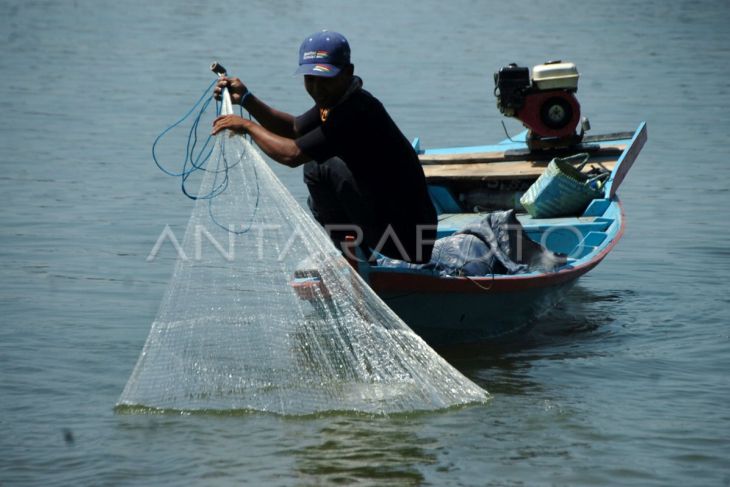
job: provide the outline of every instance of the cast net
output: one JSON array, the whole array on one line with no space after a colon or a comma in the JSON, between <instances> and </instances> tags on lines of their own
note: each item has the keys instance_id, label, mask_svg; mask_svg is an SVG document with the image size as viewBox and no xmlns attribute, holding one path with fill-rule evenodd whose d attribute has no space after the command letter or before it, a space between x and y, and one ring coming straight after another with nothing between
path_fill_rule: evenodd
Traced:
<instances>
[{"instance_id":1,"label":"cast net","mask_svg":"<svg viewBox=\"0 0 730 487\"><path fill-rule=\"evenodd\" d=\"M259 411L296 415L330 411L389 413L434 409L485 401L489 395L446 362L394 314L364 282L341 255L322 228L300 207L257 151L244 137L226 132L217 136L198 194L216 196L198 199L189 221L173 275L142 352L120 398L118 407L182 410ZM224 102L223 112L230 111L230 105Z\"/></svg>"}]
</instances>

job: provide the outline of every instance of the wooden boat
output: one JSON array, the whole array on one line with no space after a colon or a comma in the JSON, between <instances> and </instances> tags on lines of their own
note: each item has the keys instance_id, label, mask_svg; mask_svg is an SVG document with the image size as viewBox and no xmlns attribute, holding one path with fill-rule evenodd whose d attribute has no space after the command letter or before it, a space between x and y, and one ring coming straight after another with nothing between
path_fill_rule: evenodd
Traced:
<instances>
[{"instance_id":1,"label":"wooden boat","mask_svg":"<svg viewBox=\"0 0 730 487\"><path fill-rule=\"evenodd\" d=\"M442 276L430 270L370 265L365 261L350 262L365 281L411 328L431 344L438 346L509 339L523 334L564 298L577 279L598 265L621 239L625 225L624 213L617 192L648 138L646 124L642 122L635 131L594 136L584 135L590 124L580 117L580 106L576 98L578 73L574 64L557 61L533 67L532 77L528 69L512 64L495 73L497 105L503 114L520 119L529 130L494 145L423 150L417 138L413 143L423 165L431 197L438 213L438 238L445 237L482 220L486 211L514 209L528 237L551 251L567 255L567 262L551 271L538 271L509 275L491 275L486 277ZM611 172L600 196L590 202L582 213L558 218L531 218L519 203L520 197L540 176L553 158L569 156L585 152L590 156L586 169L597 164ZM292 285L302 299L321 294L323 284L317 276L308 275L295 280Z\"/></svg>"},{"instance_id":2,"label":"wooden boat","mask_svg":"<svg viewBox=\"0 0 730 487\"><path fill-rule=\"evenodd\" d=\"M561 301L577 279L598 265L620 240L625 228L624 212L617 191L647 140L646 123L641 123L635 132L584 138L582 143L568 149L538 153L528 150L525 141L526 132L520 137L492 146L424 150L421 157L432 198L439 214L438 237L444 237L482 218L481 211L515 207L521 193L541 175L551 158L582 152L590 153L589 164L599 162L612 172L604 188L604 198L593 200L581 215L561 218L535 219L524 213L518 213L518 219L531 239L542 244L550 250L568 255L568 262L554 271L484 277L438 277L419 271L381 268L359 264L358 271L381 298L415 331L430 343L439 345L511 338L529 330L539 318ZM482 203L480 196L492 196Z\"/></svg>"},{"instance_id":3,"label":"wooden boat","mask_svg":"<svg viewBox=\"0 0 730 487\"><path fill-rule=\"evenodd\" d=\"M480 221L486 211L516 207L518 219L529 237L552 251L568 255L567 263L553 271L482 277L446 277L435 275L432 271L372 266L365 262L352 262L359 274L384 301L416 332L433 345L448 345L510 339L525 333L545 314L564 298L576 280L599 264L621 239L625 225L624 213L617 191L647 140L647 124L641 123L635 131L597 136L585 136L581 143L564 149L533 151L526 146L527 132L494 145L422 150L418 141L414 142L425 171L432 199L439 214L438 238L448 236L467 225ZM587 166L599 163L612 173L603 188L604 197L592 201L581 215L542 219L532 218L519 207L519 196L541 175L552 158L570 155L582 151L591 155ZM317 278L310 276L292 284L304 299L308 286L317 285Z\"/></svg>"}]
</instances>

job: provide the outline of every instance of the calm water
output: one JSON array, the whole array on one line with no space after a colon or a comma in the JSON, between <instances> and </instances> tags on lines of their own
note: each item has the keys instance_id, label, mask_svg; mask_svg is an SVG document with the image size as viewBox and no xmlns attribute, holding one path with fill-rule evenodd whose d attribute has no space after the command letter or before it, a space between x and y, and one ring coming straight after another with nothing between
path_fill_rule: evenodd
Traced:
<instances>
[{"instance_id":1,"label":"calm water","mask_svg":"<svg viewBox=\"0 0 730 487\"><path fill-rule=\"evenodd\" d=\"M730 403L728 307L730 171L727 149L730 117L730 5L726 0L644 1L417 2L255 1L234 3L194 1L4 1L0 3L0 192L3 196L0 227L0 485L332 485L730 485ZM575 61L582 74L579 97L596 133L634 128L642 119L648 122L650 140L621 190L629 227L620 245L524 343L505 349L450 354L448 360L495 396L488 406L394 418L340 416L293 420L268 416L142 416L114 414L113 407L139 354L172 271L174 254L171 247L150 264L144 260L166 223L181 237L192 206L179 192L177 182L160 174L150 160L150 144L159 131L185 112L212 78L206 67L217 59L248 82L253 92L278 107L297 113L310 106L299 79L292 76L299 42L306 34L323 27L340 30L350 38L358 71L369 90L381 98L408 137L420 136L425 147L486 144L504 137L492 93L492 72L511 61L531 65L557 58ZM299 170L275 169L301 203L306 195ZM517 121L506 121L512 133L519 130Z\"/></svg>"}]
</instances>

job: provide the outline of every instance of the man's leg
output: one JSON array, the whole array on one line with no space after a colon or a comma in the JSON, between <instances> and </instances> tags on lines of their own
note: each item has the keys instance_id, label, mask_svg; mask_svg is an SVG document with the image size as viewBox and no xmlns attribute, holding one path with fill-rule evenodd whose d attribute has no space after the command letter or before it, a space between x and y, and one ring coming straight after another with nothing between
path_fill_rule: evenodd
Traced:
<instances>
[{"instance_id":1,"label":"man's leg","mask_svg":"<svg viewBox=\"0 0 730 487\"><path fill-rule=\"evenodd\" d=\"M324 227L356 225L360 230L360 234L366 237L366 241L371 238L376 226L375 214L371 202L372 198L359 187L347 165L340 158L333 158L320 164L314 161L310 161L304 165L304 181L309 190L308 204L314 217ZM330 235L334 242L339 245L351 232L342 230L330 231Z\"/></svg>"}]
</instances>

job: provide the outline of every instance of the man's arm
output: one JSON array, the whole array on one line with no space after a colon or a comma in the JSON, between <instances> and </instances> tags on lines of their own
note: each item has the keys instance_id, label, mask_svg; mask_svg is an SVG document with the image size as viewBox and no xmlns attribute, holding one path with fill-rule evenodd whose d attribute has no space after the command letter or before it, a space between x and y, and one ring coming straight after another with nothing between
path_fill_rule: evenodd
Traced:
<instances>
[{"instance_id":1,"label":"man's arm","mask_svg":"<svg viewBox=\"0 0 730 487\"><path fill-rule=\"evenodd\" d=\"M249 92L248 88L237 78L232 78L222 77L218 82L214 92L215 99L220 99L223 88L228 88L231 97L231 101L235 104L240 104L244 108L266 129L270 132L283 137L292 139L296 137L294 126L295 117L292 115L269 106Z\"/></svg>"},{"instance_id":2,"label":"man's arm","mask_svg":"<svg viewBox=\"0 0 730 487\"><path fill-rule=\"evenodd\" d=\"M268 131L285 138L294 139L296 135L294 127L294 116L288 113L280 111L269 106L252 94L246 97L242 106Z\"/></svg>"},{"instance_id":3,"label":"man's arm","mask_svg":"<svg viewBox=\"0 0 730 487\"><path fill-rule=\"evenodd\" d=\"M214 122L212 134L215 135L223 130L228 129L240 134L249 133L258 146L272 159L284 165L291 167L296 167L312 159L299 149L293 138L289 138L281 136L254 122L235 115L225 115L217 118Z\"/></svg>"}]
</instances>

